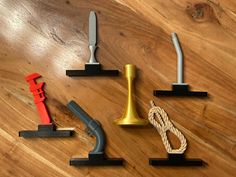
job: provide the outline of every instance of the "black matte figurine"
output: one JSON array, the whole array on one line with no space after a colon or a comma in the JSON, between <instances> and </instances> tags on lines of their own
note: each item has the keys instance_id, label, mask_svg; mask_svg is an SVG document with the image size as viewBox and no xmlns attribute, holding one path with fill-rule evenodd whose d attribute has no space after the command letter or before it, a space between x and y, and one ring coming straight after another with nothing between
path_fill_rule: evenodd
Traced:
<instances>
[{"instance_id":1,"label":"black matte figurine","mask_svg":"<svg viewBox=\"0 0 236 177\"><path fill-rule=\"evenodd\" d=\"M96 44L97 40L96 37L97 33L96 26L96 16L95 12L91 11L90 13L89 20L89 41L90 57L89 62L85 64L85 70L66 70L66 75L70 77L79 76L117 76L119 75L119 71L117 70L103 70L101 64L97 62L96 57L95 59Z\"/></svg>"},{"instance_id":2,"label":"black matte figurine","mask_svg":"<svg viewBox=\"0 0 236 177\"><path fill-rule=\"evenodd\" d=\"M203 162L204 163L201 159L186 159L184 154L168 154L168 158L150 158L149 160L149 164L153 166L203 166Z\"/></svg>"},{"instance_id":3,"label":"black matte figurine","mask_svg":"<svg viewBox=\"0 0 236 177\"><path fill-rule=\"evenodd\" d=\"M94 135L96 138L96 144L93 150L88 154L88 158L72 158L70 161L70 165L75 166L119 166L123 165L123 159L117 158L107 158L104 151L105 145L105 135L103 129L101 125L98 121L93 119L76 103L74 101L70 101L67 106L72 112L84 122L87 126L88 134L90 135Z\"/></svg>"},{"instance_id":4,"label":"black matte figurine","mask_svg":"<svg viewBox=\"0 0 236 177\"><path fill-rule=\"evenodd\" d=\"M70 77L79 76L117 76L119 75L119 71L117 70L102 70L101 67L102 67L100 63L94 64L86 63L85 66L85 70L66 70L66 75Z\"/></svg>"},{"instance_id":5,"label":"black matte figurine","mask_svg":"<svg viewBox=\"0 0 236 177\"><path fill-rule=\"evenodd\" d=\"M184 84L183 69L183 56L181 48L176 33L172 33L172 40L174 44L176 50L178 62L177 60L177 72L178 70L177 77L177 83L173 83L172 86L172 90L154 90L153 94L156 96L190 96L203 97L207 97L207 92L191 91L190 92L189 85L185 83Z\"/></svg>"},{"instance_id":6,"label":"black matte figurine","mask_svg":"<svg viewBox=\"0 0 236 177\"><path fill-rule=\"evenodd\" d=\"M28 138L48 138L53 137L51 138L60 137L69 137L73 135L74 131L72 130L58 130L54 124L51 124L47 125L38 125L38 130L24 130L19 132L19 136L21 137Z\"/></svg>"}]
</instances>

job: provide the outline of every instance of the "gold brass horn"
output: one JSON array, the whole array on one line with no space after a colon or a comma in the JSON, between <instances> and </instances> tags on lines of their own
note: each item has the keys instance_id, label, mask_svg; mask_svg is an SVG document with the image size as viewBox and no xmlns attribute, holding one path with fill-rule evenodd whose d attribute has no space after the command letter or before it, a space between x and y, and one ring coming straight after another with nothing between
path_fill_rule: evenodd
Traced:
<instances>
[{"instance_id":1,"label":"gold brass horn","mask_svg":"<svg viewBox=\"0 0 236 177\"><path fill-rule=\"evenodd\" d=\"M140 118L136 110L136 107L133 98L133 81L135 77L135 69L136 71L135 65L130 64L126 64L125 67L125 76L128 82L128 96L126 108L124 113L122 117L118 119L114 120L114 123L118 125L130 125L134 126L143 125L147 125L148 123L148 121L142 118Z\"/></svg>"}]
</instances>

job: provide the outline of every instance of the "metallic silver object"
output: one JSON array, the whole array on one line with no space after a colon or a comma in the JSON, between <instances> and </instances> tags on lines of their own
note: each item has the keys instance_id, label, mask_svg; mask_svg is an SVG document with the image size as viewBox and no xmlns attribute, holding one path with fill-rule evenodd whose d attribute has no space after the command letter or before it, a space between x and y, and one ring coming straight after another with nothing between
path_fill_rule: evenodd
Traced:
<instances>
[{"instance_id":1,"label":"metallic silver object","mask_svg":"<svg viewBox=\"0 0 236 177\"><path fill-rule=\"evenodd\" d=\"M80 76L78 77L89 76L118 76L119 74L119 70L104 70L103 71L102 66L96 59L96 55L95 57L97 45L96 47L97 40L96 37L97 36L97 32L96 27L97 29L96 19L96 15L94 11L91 11L89 15L89 29L88 31L89 45L88 47L90 51L90 57L86 64L85 65L85 69L83 70L66 70L66 75L70 77L75 77Z\"/></svg>"},{"instance_id":2,"label":"metallic silver object","mask_svg":"<svg viewBox=\"0 0 236 177\"><path fill-rule=\"evenodd\" d=\"M96 59L95 56L95 52L97 47L96 44L97 40L96 39L96 35L97 31L96 26L96 15L94 11L91 11L89 17L89 44L90 54L90 58L88 63L91 64L99 64Z\"/></svg>"},{"instance_id":3,"label":"metallic silver object","mask_svg":"<svg viewBox=\"0 0 236 177\"><path fill-rule=\"evenodd\" d=\"M172 34L172 41L174 45L177 55L177 83L174 84L180 84L178 85L185 84L187 83L184 83L183 66L184 66L183 55L179 42L178 38L176 33L172 33L171 36Z\"/></svg>"},{"instance_id":4,"label":"metallic silver object","mask_svg":"<svg viewBox=\"0 0 236 177\"><path fill-rule=\"evenodd\" d=\"M203 97L207 97L209 93L205 92L197 91L192 91L189 89L189 85L186 83L184 83L184 75L183 71L184 65L183 55L179 41L177 36L176 33L172 33L172 41L174 45L177 55L177 83L172 83L172 90L154 90L153 94L156 96L190 96Z\"/></svg>"}]
</instances>

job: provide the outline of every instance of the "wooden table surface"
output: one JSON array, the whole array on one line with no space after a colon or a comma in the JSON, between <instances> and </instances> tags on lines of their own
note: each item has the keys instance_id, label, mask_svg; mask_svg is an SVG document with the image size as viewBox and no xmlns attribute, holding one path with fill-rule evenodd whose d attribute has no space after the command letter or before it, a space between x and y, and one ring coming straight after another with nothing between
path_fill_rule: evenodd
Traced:
<instances>
[{"instance_id":1,"label":"wooden table surface","mask_svg":"<svg viewBox=\"0 0 236 177\"><path fill-rule=\"evenodd\" d=\"M141 176L174 177L178 176L207 177L219 176L226 177L235 176L236 172L236 72L236 1L230 0L115 0L0 0L0 131L0 177L11 176L76 177L80 176L95 177ZM122 128L113 124L113 120L120 117L124 110L127 97L127 80L123 77L124 67L127 63L135 64L138 69L138 76L135 83L136 91L136 101L139 114L146 119L150 108L149 101L154 100L156 104L164 108L176 126L186 137L188 141L188 150L185 155L189 158L201 158L208 164L204 167L153 167L148 165L148 157L166 157L166 152L159 135L155 128L150 125L144 128ZM72 99L82 106L90 115L101 122L106 132L108 141L106 151L108 157L120 157L125 159L125 165L121 167L90 167L76 168L69 165L69 158L74 157L86 157L88 153L94 146L95 138L86 135L84 124L67 109L66 104ZM39 72L43 77L38 80L46 82L45 90L47 98L46 104L57 126L61 128L74 127L76 131L76 136L72 138L58 139L26 139L18 137L18 131L36 129L39 122L39 118L29 86L23 77L34 72ZM97 12L99 38L98 43L97 58L103 65L105 69L118 69L122 72L121 77L68 78L65 74L65 69L82 69L90 54L88 48L88 17L91 9ZM176 81L176 54L170 36L171 32L176 32L181 42L185 58L185 81L190 85L192 90L208 91L209 95L208 99L194 98L157 98L152 95L154 89L170 89L172 83ZM175 147L178 147L178 141L174 136L170 136Z\"/></svg>"}]
</instances>

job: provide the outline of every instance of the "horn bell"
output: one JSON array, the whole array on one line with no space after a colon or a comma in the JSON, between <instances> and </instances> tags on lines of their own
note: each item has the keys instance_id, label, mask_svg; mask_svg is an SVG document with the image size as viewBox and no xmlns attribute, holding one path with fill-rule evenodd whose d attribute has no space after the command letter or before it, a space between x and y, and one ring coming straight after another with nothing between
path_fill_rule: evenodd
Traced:
<instances>
[{"instance_id":1,"label":"horn bell","mask_svg":"<svg viewBox=\"0 0 236 177\"><path fill-rule=\"evenodd\" d=\"M148 121L147 120L142 118L138 115L133 97L133 81L135 77L136 73L136 69L135 65L130 64L126 64L125 67L125 76L127 80L128 84L128 93L127 104L124 113L122 117L115 120L114 121L115 124L123 126L138 126L147 125L148 123Z\"/></svg>"}]
</instances>

